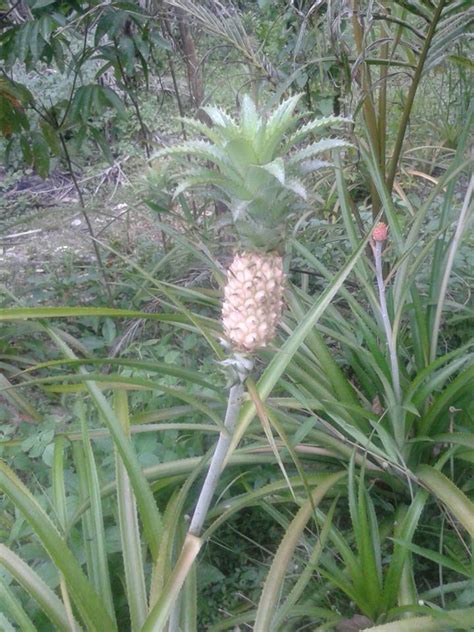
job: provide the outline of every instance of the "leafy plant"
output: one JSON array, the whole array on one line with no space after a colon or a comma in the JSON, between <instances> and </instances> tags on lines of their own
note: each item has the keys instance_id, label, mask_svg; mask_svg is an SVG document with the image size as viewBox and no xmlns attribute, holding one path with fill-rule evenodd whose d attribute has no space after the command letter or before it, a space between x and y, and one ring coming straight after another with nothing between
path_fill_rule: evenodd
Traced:
<instances>
[{"instance_id":1,"label":"leafy plant","mask_svg":"<svg viewBox=\"0 0 474 632\"><path fill-rule=\"evenodd\" d=\"M337 139L300 146L306 135L318 131L322 122L295 115L298 97L290 96L270 114L260 111L249 98L243 98L239 122L218 108L206 108L213 126L185 118L184 126L208 138L163 151L180 159L176 180L188 173L173 199L171 188L151 202L168 249L158 260L141 262L107 245L131 287L116 295L127 308L25 306L5 288L0 347L2 408L0 498L0 625L8 629L195 630L208 625L213 632L247 626L262 631L300 629L447 630L472 628L472 538L474 534L472 394L474 379L469 321L472 315L458 277L468 266L464 243L471 220L473 182L468 180L473 160L467 156L471 110L451 152L445 153L429 193L391 188L390 130L384 130L384 86L390 89L390 68L408 68L421 73L450 53L450 46L464 30L459 3L398 3L389 14L384 4L362 25L357 3L340 36L357 47L358 26L363 29L360 53L341 61L359 79L366 127L355 135L360 162L346 166L334 151L336 187L295 186L294 179L315 168L313 152L330 151L344 145ZM208 186L231 210L246 248L285 246L288 259L285 304L275 337L227 359L221 347L220 287L224 285L221 245L223 236L234 244L235 235L189 191L196 186L210 199ZM98 39L122 84L138 95L133 73L149 63L152 36L141 11L115 4L93 6L87 17L101 24ZM204 27L211 15L214 30L243 52L247 63L267 64L246 34L256 7L248 8L247 22L192 5L194 16ZM111 95L85 81L57 111L72 125L89 125ZM5 81L2 96L6 115L0 121L8 136L9 116L18 135L31 133L22 114L30 98L18 85ZM184 259L211 271L192 285L170 282L167 272ZM311 210L299 217L292 237L278 227L312 198L324 203L323 219ZM42 46L27 47L24 60L46 59L65 30L51 31ZM310 2L293 6L305 29L324 27L321 14L313 25ZM366 107L378 97L375 138ZM278 86L274 101L295 81L301 67ZM49 5L40 2L32 7L34 21L41 20ZM148 338L132 338L144 323L154 323ZM362 171L372 191L368 200L358 182ZM114 49L126 25L131 27L123 49ZM425 34L424 55L409 42ZM150 295L154 301L144 309L132 309ZM231 541L237 528L243 532L239 548ZM402 102L402 121L415 102ZM324 6L329 23L334 18L333 4ZM380 90L376 94L374 76L380 66ZM105 28L114 33L115 43L105 41ZM237 553L231 560L224 550L229 544ZM206 610L197 604L211 593ZM172 2L184 10L192 3Z\"/></svg>"}]
</instances>

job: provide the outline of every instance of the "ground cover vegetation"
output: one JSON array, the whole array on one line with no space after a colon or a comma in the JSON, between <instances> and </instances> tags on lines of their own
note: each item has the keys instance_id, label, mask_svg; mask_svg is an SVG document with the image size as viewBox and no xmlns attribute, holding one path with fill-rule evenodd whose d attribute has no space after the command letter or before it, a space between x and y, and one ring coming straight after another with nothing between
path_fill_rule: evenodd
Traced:
<instances>
[{"instance_id":1,"label":"ground cover vegetation","mask_svg":"<svg viewBox=\"0 0 474 632\"><path fill-rule=\"evenodd\" d=\"M0 630L195 631L377 630L381 632L473 630L474 444L472 301L472 65L469 40L474 11L468 0L196 1L83 2L54 0L0 0L0 237L1 326L0 349Z\"/></svg>"}]
</instances>

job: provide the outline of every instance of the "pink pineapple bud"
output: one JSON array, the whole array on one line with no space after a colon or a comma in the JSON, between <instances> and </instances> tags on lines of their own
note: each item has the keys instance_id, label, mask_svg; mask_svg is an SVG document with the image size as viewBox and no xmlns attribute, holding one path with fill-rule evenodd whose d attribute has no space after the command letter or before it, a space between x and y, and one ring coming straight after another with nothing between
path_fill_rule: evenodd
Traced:
<instances>
[{"instance_id":1,"label":"pink pineapple bud","mask_svg":"<svg viewBox=\"0 0 474 632\"><path fill-rule=\"evenodd\" d=\"M386 240L388 235L388 226L383 222L379 222L374 228L372 232L372 237L375 242L382 242Z\"/></svg>"}]
</instances>

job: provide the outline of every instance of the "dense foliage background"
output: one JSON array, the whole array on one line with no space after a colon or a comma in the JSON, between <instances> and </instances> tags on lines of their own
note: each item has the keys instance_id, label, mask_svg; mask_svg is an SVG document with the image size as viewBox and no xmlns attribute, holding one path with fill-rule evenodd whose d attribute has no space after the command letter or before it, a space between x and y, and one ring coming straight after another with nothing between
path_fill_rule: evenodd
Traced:
<instances>
[{"instance_id":1,"label":"dense foliage background","mask_svg":"<svg viewBox=\"0 0 474 632\"><path fill-rule=\"evenodd\" d=\"M473 539L474 384L472 322L472 65L470 40L474 11L469 0L292 0L87 2L52 0L0 0L0 279L2 292L0 350L0 630L277 630L471 630L474 618ZM308 168L307 195L288 207L286 310L275 342L258 354L203 534L190 543L187 528L218 436L222 434L229 387L235 379L231 357L221 344L220 304L226 268L238 243L232 218L215 187L188 187L183 177L207 128L210 136L226 117L242 118L249 94L264 118L299 92L300 127L322 119L310 132L310 141L338 137L344 149L336 153L326 143ZM378 250L370 232L380 220L389 225L388 237ZM171 147L188 147L182 162L173 160ZM204 152L205 167L216 169Z\"/></svg>"}]
</instances>

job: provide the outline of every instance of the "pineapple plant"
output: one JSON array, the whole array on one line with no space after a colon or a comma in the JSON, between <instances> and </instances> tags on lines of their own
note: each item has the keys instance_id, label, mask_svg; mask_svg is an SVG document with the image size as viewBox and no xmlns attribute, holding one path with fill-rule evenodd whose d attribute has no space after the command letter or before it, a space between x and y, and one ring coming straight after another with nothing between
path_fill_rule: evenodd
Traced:
<instances>
[{"instance_id":1,"label":"pineapple plant","mask_svg":"<svg viewBox=\"0 0 474 632\"><path fill-rule=\"evenodd\" d=\"M221 363L230 369L229 393L224 421L225 431L221 431L200 492L176 568L183 568L192 563L188 550L198 550L201 532L225 462L243 399L244 382L253 366L252 353L272 342L282 314L285 277L283 263L286 230L291 217L307 204L308 196L303 181L306 175L330 164L315 158L323 151L349 146L341 139L324 139L301 146L301 142L321 128L347 120L339 117L328 117L314 120L298 126L304 114L295 113L300 94L287 99L267 115L259 114L253 101L247 95L243 98L238 122L218 107L203 107L212 122L212 128L195 119L184 119L185 124L203 137L161 150L156 156L175 156L178 160L180 182L174 193L175 197L191 187L213 187L215 195L230 209L238 241L235 256L228 270L222 309L222 321L225 337L233 352L230 358Z\"/></svg>"},{"instance_id":2,"label":"pineapple plant","mask_svg":"<svg viewBox=\"0 0 474 632\"><path fill-rule=\"evenodd\" d=\"M218 107L203 107L212 123L212 128L195 119L184 119L185 124L203 137L166 148L158 152L157 156L175 156L180 168L181 181L174 192L175 197L190 188L212 186L216 195L230 210L239 244L233 261L228 270L222 310L222 321L225 338L236 353L249 354L268 345L274 337L282 313L284 284L283 259L286 229L290 218L307 204L308 196L303 180L309 174L330 164L315 158L323 152L349 146L343 139L331 138L300 145L322 128L343 123L348 119L332 116L312 120L304 125L299 124L305 114L295 112L301 95L295 95L287 99L266 115L260 114L250 96L243 96L238 121Z\"/></svg>"}]
</instances>

